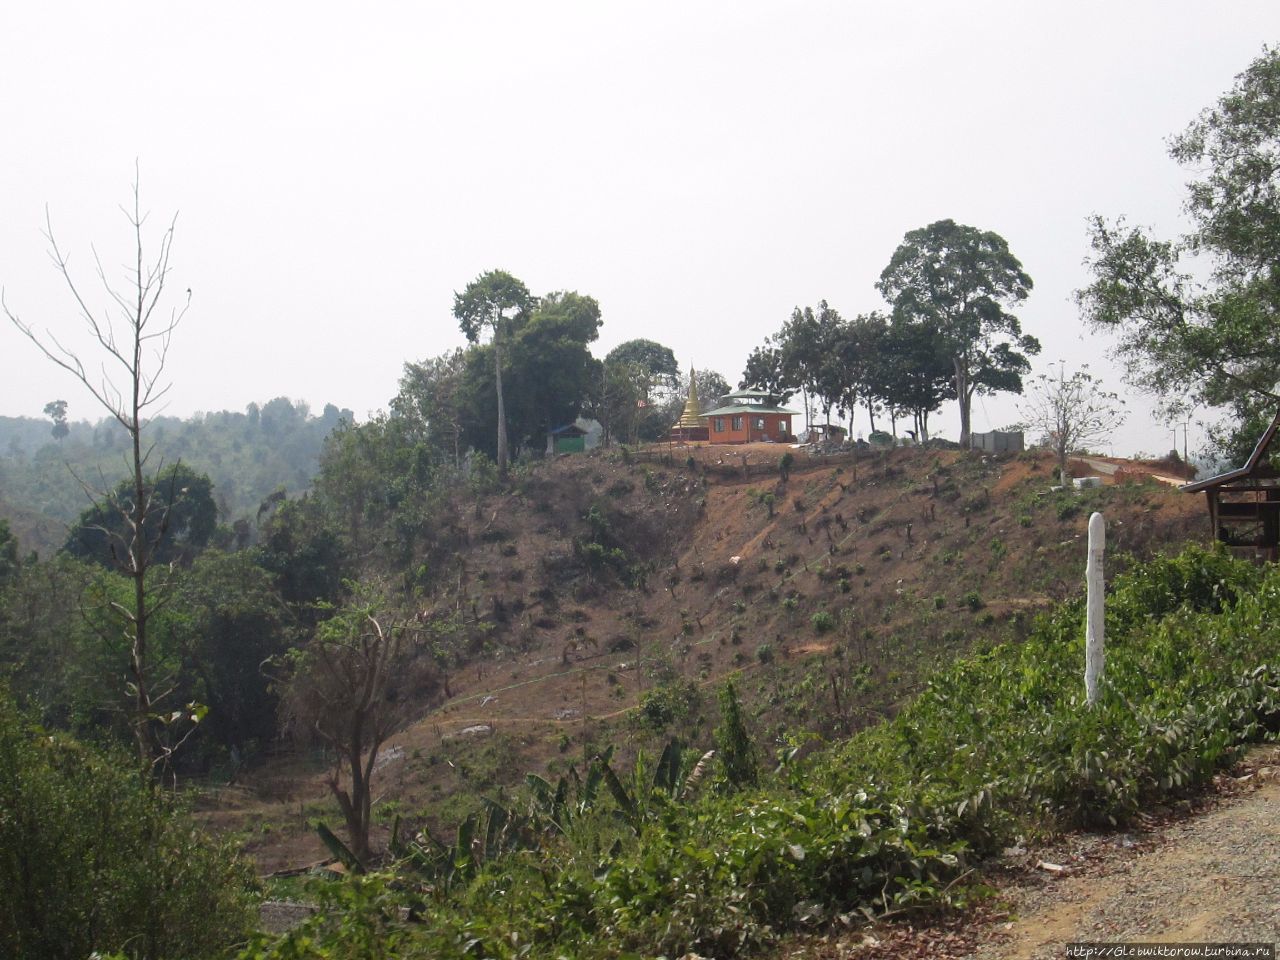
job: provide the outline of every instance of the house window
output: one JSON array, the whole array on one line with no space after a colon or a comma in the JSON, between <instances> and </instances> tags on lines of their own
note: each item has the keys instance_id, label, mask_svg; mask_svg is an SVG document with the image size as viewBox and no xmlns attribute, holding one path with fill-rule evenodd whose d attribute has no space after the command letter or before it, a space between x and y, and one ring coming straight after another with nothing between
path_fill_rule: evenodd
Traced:
<instances>
[{"instance_id":1,"label":"house window","mask_svg":"<svg viewBox=\"0 0 1280 960\"><path fill-rule=\"evenodd\" d=\"M788 432L788 428L787 421L781 419L776 422L777 432L779 436L785 436Z\"/></svg>"},{"instance_id":2,"label":"house window","mask_svg":"<svg viewBox=\"0 0 1280 960\"><path fill-rule=\"evenodd\" d=\"M732 418L732 429L735 431L741 431L743 428L743 417L739 415Z\"/></svg>"},{"instance_id":3,"label":"house window","mask_svg":"<svg viewBox=\"0 0 1280 960\"><path fill-rule=\"evenodd\" d=\"M713 425L714 432L720 433L724 432L724 418L718 417L714 418Z\"/></svg>"},{"instance_id":4,"label":"house window","mask_svg":"<svg viewBox=\"0 0 1280 960\"><path fill-rule=\"evenodd\" d=\"M755 429L761 431L765 431L765 420L762 416L755 419Z\"/></svg>"}]
</instances>

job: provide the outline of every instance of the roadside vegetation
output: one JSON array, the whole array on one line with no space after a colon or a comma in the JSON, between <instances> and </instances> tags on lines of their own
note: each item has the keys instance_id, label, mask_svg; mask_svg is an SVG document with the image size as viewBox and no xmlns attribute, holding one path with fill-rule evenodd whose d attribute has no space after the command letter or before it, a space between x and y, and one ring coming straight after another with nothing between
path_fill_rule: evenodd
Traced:
<instances>
[{"instance_id":1,"label":"roadside vegetation","mask_svg":"<svg viewBox=\"0 0 1280 960\"><path fill-rule=\"evenodd\" d=\"M390 871L316 888L324 907L311 921L276 942L264 940L242 953L243 958L407 955L504 957L702 955L741 956L785 930L959 905L983 892L964 883L971 866L1008 842L1070 827L1125 824L1149 802L1193 790L1238 755L1239 746L1280 732L1280 574L1191 547L1176 557L1157 559L1117 579L1108 608L1108 660L1103 699L1092 711L1082 702L1083 616L1079 602L1066 603L1040 619L1025 642L999 646L941 671L901 714L807 760L791 761L784 750L777 773L759 787L744 787L724 763L708 782L674 780L669 771L686 769L666 753L655 774L643 759L625 779L614 773L607 753L557 787L550 804L536 786L510 802L482 834L472 821L444 856L415 855L434 841L420 836Z\"/></svg>"}]
</instances>

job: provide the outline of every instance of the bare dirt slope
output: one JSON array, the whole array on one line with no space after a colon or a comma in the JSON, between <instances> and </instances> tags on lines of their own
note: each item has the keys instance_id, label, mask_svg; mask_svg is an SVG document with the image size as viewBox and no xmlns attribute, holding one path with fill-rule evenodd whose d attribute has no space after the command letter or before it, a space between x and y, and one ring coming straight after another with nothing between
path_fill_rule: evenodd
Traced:
<instances>
[{"instance_id":1,"label":"bare dirt slope","mask_svg":"<svg viewBox=\"0 0 1280 960\"><path fill-rule=\"evenodd\" d=\"M788 478L779 469L786 447L758 444L748 448L695 447L555 459L516 482L512 491L457 505L454 555L430 559L441 572L423 617L453 617L465 666L450 673L446 696L421 705L419 719L388 743L374 788L387 828L396 814L448 832L466 810L465 799L521 781L525 772L557 773L610 742L624 749L645 733L634 721L637 704L654 688L694 689L679 734L697 744L709 735L710 687L735 674L763 742L800 729L835 738L891 712L934 666L981 644L1019 639L1037 610L1077 592L1082 578L1085 526L1090 509L1107 511L1109 549L1141 555L1182 543L1205 527L1199 501L1159 484L1132 481L1077 495L1051 492L1049 458L1030 455L998 458L919 448L814 459L797 450ZM238 789L211 794L204 805L213 823L242 833L263 871L295 866L324 854L308 821L336 822L317 763L289 756L260 765ZM593 554L584 545L594 540L621 554Z\"/></svg>"}]
</instances>

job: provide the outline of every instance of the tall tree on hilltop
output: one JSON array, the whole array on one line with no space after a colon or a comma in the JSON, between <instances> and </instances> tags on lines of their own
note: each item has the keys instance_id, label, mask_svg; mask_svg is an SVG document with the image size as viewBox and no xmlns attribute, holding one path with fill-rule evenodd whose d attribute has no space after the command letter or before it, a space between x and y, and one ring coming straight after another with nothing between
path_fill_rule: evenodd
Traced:
<instances>
[{"instance_id":1,"label":"tall tree on hilltop","mask_svg":"<svg viewBox=\"0 0 1280 960\"><path fill-rule=\"evenodd\" d=\"M778 398L783 404L789 399L793 391L784 371L781 351L775 344L773 337L765 345L754 348L748 358L738 389L752 389L766 392Z\"/></svg>"},{"instance_id":2,"label":"tall tree on hilltop","mask_svg":"<svg viewBox=\"0 0 1280 960\"><path fill-rule=\"evenodd\" d=\"M895 322L885 328L879 367L883 377L884 400L891 408L912 414L916 437L921 443L929 438L929 416L938 409L944 400L955 399L952 363L943 345L925 325L907 322Z\"/></svg>"},{"instance_id":3,"label":"tall tree on hilltop","mask_svg":"<svg viewBox=\"0 0 1280 960\"><path fill-rule=\"evenodd\" d=\"M1219 436L1219 450L1237 456L1250 450L1258 427L1268 422L1280 401L1280 48L1267 49L1236 78L1235 85L1170 144L1170 156L1197 173L1188 184L1186 209L1193 221L1193 231L1177 241L1158 240L1141 229L1095 217L1090 221L1093 283L1076 294L1086 321L1094 329L1115 332L1129 382L1157 396L1167 413L1185 413L1191 405L1231 406L1243 437ZM1196 279L1206 265L1209 269L1207 283ZM1201 270L1191 271L1188 262L1197 257Z\"/></svg>"},{"instance_id":4,"label":"tall tree on hilltop","mask_svg":"<svg viewBox=\"0 0 1280 960\"><path fill-rule=\"evenodd\" d=\"M525 408L522 438L529 439L576 419L591 388L596 368L587 345L597 338L602 321L600 307L594 298L571 291L549 293L540 299L529 320L514 339L512 349L513 371L519 382L517 395Z\"/></svg>"},{"instance_id":5,"label":"tall tree on hilltop","mask_svg":"<svg viewBox=\"0 0 1280 960\"><path fill-rule=\"evenodd\" d=\"M834 370L829 361L843 324L840 314L823 299L816 307L794 308L790 318L775 338L779 351L785 381L801 391L807 424L813 422L812 405L819 404L824 408L824 421L829 421L831 407L837 403L841 392L839 383L832 379Z\"/></svg>"},{"instance_id":6,"label":"tall tree on hilltop","mask_svg":"<svg viewBox=\"0 0 1280 960\"><path fill-rule=\"evenodd\" d=\"M51 436L60 441L70 433L67 423L67 401L59 399L46 404L42 411L52 420Z\"/></svg>"},{"instance_id":7,"label":"tall tree on hilltop","mask_svg":"<svg viewBox=\"0 0 1280 960\"><path fill-rule=\"evenodd\" d=\"M645 338L638 338L621 343L606 354L600 374L601 392L609 402L597 405L608 411L610 431L620 432L631 442L643 439L653 440L663 436L671 425L662 418L663 405L679 393L680 370L673 351L669 347Z\"/></svg>"},{"instance_id":8,"label":"tall tree on hilltop","mask_svg":"<svg viewBox=\"0 0 1280 960\"><path fill-rule=\"evenodd\" d=\"M1022 393L1022 376L1031 370L1027 356L1040 352L1038 339L1022 333L1019 321L1007 308L1027 299L1033 284L1003 237L947 219L907 233L881 275L877 288L893 306L895 320L925 324L941 342L951 359L955 391L961 414L960 446L967 447L971 430L972 396L1004 391Z\"/></svg>"},{"instance_id":9,"label":"tall tree on hilltop","mask_svg":"<svg viewBox=\"0 0 1280 960\"><path fill-rule=\"evenodd\" d=\"M456 293L453 311L462 331L472 343L478 343L485 328L492 332L497 408L497 464L500 478L505 479L509 465L508 439L503 394L502 367L503 361L502 348L515 323L527 317L535 302L525 285L509 273L496 270L484 273L470 283L462 293Z\"/></svg>"},{"instance_id":10,"label":"tall tree on hilltop","mask_svg":"<svg viewBox=\"0 0 1280 960\"><path fill-rule=\"evenodd\" d=\"M460 466L463 430L462 387L465 370L465 358L462 349L458 349L420 362L406 362L399 384L399 392L391 402L392 414L412 421L433 451L450 461L455 469Z\"/></svg>"}]
</instances>

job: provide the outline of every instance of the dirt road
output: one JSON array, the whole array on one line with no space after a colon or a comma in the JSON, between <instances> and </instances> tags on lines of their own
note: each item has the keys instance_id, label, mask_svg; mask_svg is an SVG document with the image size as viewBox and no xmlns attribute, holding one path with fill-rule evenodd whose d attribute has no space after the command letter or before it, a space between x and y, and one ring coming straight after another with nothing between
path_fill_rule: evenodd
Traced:
<instances>
[{"instance_id":1,"label":"dirt road","mask_svg":"<svg viewBox=\"0 0 1280 960\"><path fill-rule=\"evenodd\" d=\"M1280 751L1273 749L1261 755L1239 784L1242 793L1203 815L1182 820L1142 841L1122 835L1109 841L1119 849L1115 857L1103 857L1099 870L1084 867L1059 879L1041 867L1046 879L1008 890L1014 920L992 927L990 941L970 956L977 960L1036 960L1063 957L1065 943L1083 941L1204 942L1280 940Z\"/></svg>"}]
</instances>

